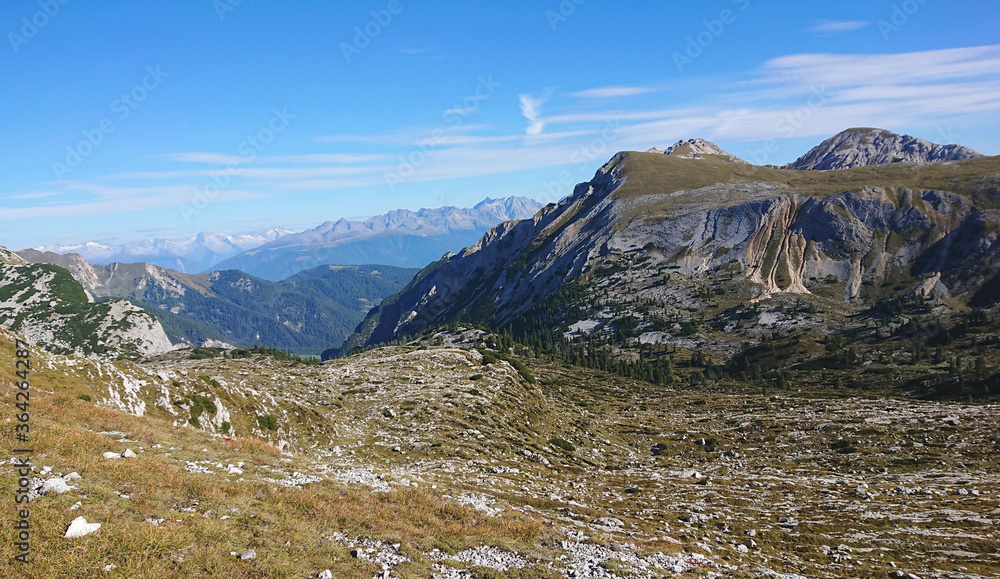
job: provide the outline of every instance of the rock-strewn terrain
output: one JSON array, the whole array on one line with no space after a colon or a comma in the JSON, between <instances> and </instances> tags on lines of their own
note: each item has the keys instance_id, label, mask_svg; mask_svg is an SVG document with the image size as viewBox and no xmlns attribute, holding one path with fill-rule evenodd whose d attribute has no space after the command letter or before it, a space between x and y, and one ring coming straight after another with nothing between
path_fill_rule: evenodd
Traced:
<instances>
[{"instance_id":1,"label":"rock-strewn terrain","mask_svg":"<svg viewBox=\"0 0 1000 579\"><path fill-rule=\"evenodd\" d=\"M54 574L113 566L127 576L199 576L205 569L257 576L315 576L329 568L335 577L458 577L464 568L474 576L549 577L680 577L696 571L716 576L850 577L913 573L921 577L991 577L1000 564L994 529L1000 518L1000 457L997 436L1000 412L996 406L929 402L814 390L767 395L730 389L662 388L608 374L529 360L524 371L461 345L475 336L441 336L446 345L385 348L312 367L266 357L190 359L178 351L142 365L37 355L35 377L52 393L39 392L34 415L41 482L61 477L71 490L37 499L39 556ZM62 539L67 524L79 516L103 526L87 538ZM71 540L85 547L72 558L57 553ZM109 541L127 541L131 549L105 549ZM425 522L410 528L410 512ZM15 483L4 470L2 484Z\"/></svg>"}]
</instances>

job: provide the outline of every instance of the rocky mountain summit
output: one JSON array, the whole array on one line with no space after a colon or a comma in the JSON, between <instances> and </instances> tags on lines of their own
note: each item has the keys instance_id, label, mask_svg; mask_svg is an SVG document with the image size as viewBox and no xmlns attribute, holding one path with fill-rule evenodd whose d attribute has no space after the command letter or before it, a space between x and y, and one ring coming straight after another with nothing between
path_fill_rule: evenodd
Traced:
<instances>
[{"instance_id":1,"label":"rocky mountain summit","mask_svg":"<svg viewBox=\"0 0 1000 579\"><path fill-rule=\"evenodd\" d=\"M82 287L65 269L47 264L32 264L4 248L0 248L0 328L23 334L32 342L43 344L52 352L82 356L100 356L115 359L122 357L140 357L167 351L173 347L157 317L124 300L110 300L95 304Z\"/></svg>"},{"instance_id":2,"label":"rocky mountain summit","mask_svg":"<svg viewBox=\"0 0 1000 579\"><path fill-rule=\"evenodd\" d=\"M681 140L665 149L658 147L654 147L645 152L649 153L670 155L682 158L700 158L705 155L715 155L723 157L735 162L746 163L742 159L724 150L714 143L698 138Z\"/></svg>"},{"instance_id":3,"label":"rocky mountain summit","mask_svg":"<svg viewBox=\"0 0 1000 579\"><path fill-rule=\"evenodd\" d=\"M941 145L933 143L908 135L901 135L883 129L865 128L850 128L828 139L785 167L798 170L835 170L872 165L902 162L929 163L953 161L976 158L983 156L967 147L955 144Z\"/></svg>"}]
</instances>

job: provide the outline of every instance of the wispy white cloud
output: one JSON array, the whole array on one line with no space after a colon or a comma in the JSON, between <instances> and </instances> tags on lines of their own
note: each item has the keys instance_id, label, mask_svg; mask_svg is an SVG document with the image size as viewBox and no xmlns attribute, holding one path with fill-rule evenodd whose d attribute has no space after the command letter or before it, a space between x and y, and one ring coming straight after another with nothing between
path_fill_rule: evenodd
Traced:
<instances>
[{"instance_id":1,"label":"wispy white cloud","mask_svg":"<svg viewBox=\"0 0 1000 579\"><path fill-rule=\"evenodd\" d=\"M622 97L651 93L655 90L647 87L627 86L607 86L589 89L572 93L568 96L591 99L598 99Z\"/></svg>"},{"instance_id":2,"label":"wispy white cloud","mask_svg":"<svg viewBox=\"0 0 1000 579\"><path fill-rule=\"evenodd\" d=\"M285 155L263 155L254 158L255 163L265 162L316 163L341 164L352 164L383 160L386 155L378 154L337 153L321 154ZM243 165L247 163L247 157L227 154L204 152L184 152L161 155L159 157L173 161L223 166L234 164Z\"/></svg>"},{"instance_id":3,"label":"wispy white cloud","mask_svg":"<svg viewBox=\"0 0 1000 579\"><path fill-rule=\"evenodd\" d=\"M823 35L830 35L850 32L862 29L871 25L871 22L858 20L823 20L817 22L807 30L810 32Z\"/></svg>"},{"instance_id":4,"label":"wispy white cloud","mask_svg":"<svg viewBox=\"0 0 1000 579\"><path fill-rule=\"evenodd\" d=\"M188 185L162 186L113 187L98 183L84 182L67 182L67 189L81 194L75 200L61 203L57 205L40 205L29 207L0 207L0 221L15 221L21 219L67 217L87 215L105 215L144 210L178 208L178 214L181 204L191 204L198 192L197 188ZM219 200L229 201L259 198L267 195L258 191L239 189L231 189L221 194Z\"/></svg>"},{"instance_id":5,"label":"wispy white cloud","mask_svg":"<svg viewBox=\"0 0 1000 579\"><path fill-rule=\"evenodd\" d=\"M217 165L226 165L230 163L241 163L245 158L236 155L208 152L183 152L160 155L160 157L171 161Z\"/></svg>"},{"instance_id":6,"label":"wispy white cloud","mask_svg":"<svg viewBox=\"0 0 1000 579\"><path fill-rule=\"evenodd\" d=\"M928 84L942 84L948 81L967 82L962 80L982 76L995 78L1000 75L1000 45L894 54L862 55L840 54L799 54L772 59L763 66L761 78L764 82L791 85L804 82L821 83L834 86L846 86Z\"/></svg>"},{"instance_id":7,"label":"wispy white cloud","mask_svg":"<svg viewBox=\"0 0 1000 579\"><path fill-rule=\"evenodd\" d=\"M549 96L535 97L528 94L519 94L520 107L522 116L530 122L525 131L527 135L537 135L541 134L544 128L544 121L540 119L541 111L541 107L547 100Z\"/></svg>"},{"instance_id":8,"label":"wispy white cloud","mask_svg":"<svg viewBox=\"0 0 1000 579\"><path fill-rule=\"evenodd\" d=\"M54 197L59 195L59 193L53 192L32 192L30 193L25 193L11 196L10 198L13 199L27 200L40 199Z\"/></svg>"}]
</instances>

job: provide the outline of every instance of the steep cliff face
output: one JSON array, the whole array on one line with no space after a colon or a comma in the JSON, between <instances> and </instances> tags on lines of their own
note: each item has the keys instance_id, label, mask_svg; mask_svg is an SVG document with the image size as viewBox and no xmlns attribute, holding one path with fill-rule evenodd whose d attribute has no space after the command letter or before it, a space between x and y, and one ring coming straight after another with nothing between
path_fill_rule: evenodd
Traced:
<instances>
[{"instance_id":1,"label":"steep cliff face","mask_svg":"<svg viewBox=\"0 0 1000 579\"><path fill-rule=\"evenodd\" d=\"M979 153L961 145L939 145L907 135L902 135L881 129L865 128L852 128L844 131L825 141L787 167L798 170L834 170L880 164L903 162L927 163L953 161L981 157Z\"/></svg>"},{"instance_id":2,"label":"steep cliff face","mask_svg":"<svg viewBox=\"0 0 1000 579\"><path fill-rule=\"evenodd\" d=\"M656 153L619 153L567 199L543 209L534 219L503 224L488 232L477 244L427 267L406 289L374 309L341 351L416 334L437 324L461 320L499 327L525 322L537 306L568 284L600 291L604 302L628 302L633 291L665 286L659 294L649 291L648 301L673 299L662 277L667 273L683 285L725 285L736 303L760 302L778 294L861 304L887 283L942 296L961 294L964 300L978 292L996 267L998 226L987 206L1000 200L995 190L981 187L981 178L998 170L996 158L970 161L955 166L901 165L836 172L799 172L748 165L716 153L686 157ZM946 190L953 187L964 192L974 191L984 206L979 208L968 196ZM643 280L648 284L616 285L618 281ZM975 274L967 269L973 262L981 266Z\"/></svg>"},{"instance_id":3,"label":"steep cliff face","mask_svg":"<svg viewBox=\"0 0 1000 579\"><path fill-rule=\"evenodd\" d=\"M155 317L140 308L125 301L115 300L94 303L81 285L63 268L46 264L33 264L0 247L0 328L25 335L29 341L55 353L113 358L126 357L135 358L168 351L173 347L163 328Z\"/></svg>"}]
</instances>

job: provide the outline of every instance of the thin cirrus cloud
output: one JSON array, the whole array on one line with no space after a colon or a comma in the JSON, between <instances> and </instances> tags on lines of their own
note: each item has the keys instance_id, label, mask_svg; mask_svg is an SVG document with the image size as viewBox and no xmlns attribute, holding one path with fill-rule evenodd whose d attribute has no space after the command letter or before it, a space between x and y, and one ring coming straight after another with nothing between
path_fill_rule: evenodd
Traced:
<instances>
[{"instance_id":1,"label":"thin cirrus cloud","mask_svg":"<svg viewBox=\"0 0 1000 579\"><path fill-rule=\"evenodd\" d=\"M594 99L617 98L645 94L654 92L654 89L644 87L632 86L604 86L571 93L568 95L579 98Z\"/></svg>"},{"instance_id":2,"label":"thin cirrus cloud","mask_svg":"<svg viewBox=\"0 0 1000 579\"><path fill-rule=\"evenodd\" d=\"M869 26L872 22L857 20L823 20L816 23L807 30L810 32L823 35L829 35L846 33L860 30Z\"/></svg>"},{"instance_id":3,"label":"thin cirrus cloud","mask_svg":"<svg viewBox=\"0 0 1000 579\"><path fill-rule=\"evenodd\" d=\"M331 154L315 154L264 156L256 157L254 162L267 161L303 163L352 164L383 160L385 155L375 154L333 153ZM243 156L208 152L182 152L162 155L158 156L162 158L178 162L225 166L226 165L243 165L248 162L248 158Z\"/></svg>"}]
</instances>

